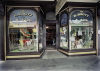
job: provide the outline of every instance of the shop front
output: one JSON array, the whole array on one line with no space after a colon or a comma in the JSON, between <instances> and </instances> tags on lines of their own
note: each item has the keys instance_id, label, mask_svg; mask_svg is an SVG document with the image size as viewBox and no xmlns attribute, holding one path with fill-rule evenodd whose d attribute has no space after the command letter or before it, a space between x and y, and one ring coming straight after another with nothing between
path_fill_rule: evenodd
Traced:
<instances>
[{"instance_id":1,"label":"shop front","mask_svg":"<svg viewBox=\"0 0 100 71\"><path fill-rule=\"evenodd\" d=\"M43 21L41 17L40 8L39 6L32 6L34 7L26 6L27 7L21 6L7 6L7 14L6 18L7 22L6 27L6 57L7 59L28 58L37 58L41 57L45 49L43 44L46 44L46 48L48 47L47 44L47 38L49 38L54 35L50 34L51 35L47 35L48 28L47 27L49 26L44 27L44 28L46 31L43 30ZM59 51L70 56L73 55L88 55L92 54L92 55L97 53L96 46L96 12L96 8L94 7L67 7L67 8L59 13L59 23L56 22L56 25L55 30L52 29L51 27L52 31L57 31L55 32L55 41L56 43L54 47L56 47L58 50ZM47 25L47 23L44 23L44 25ZM52 42L53 40L53 39L49 41ZM46 35L45 37L43 36ZM49 28L50 29L50 25Z\"/></svg>"},{"instance_id":2,"label":"shop front","mask_svg":"<svg viewBox=\"0 0 100 71\"><path fill-rule=\"evenodd\" d=\"M69 55L84 55L97 54L97 32L96 34L97 30L96 15L96 7L68 7L66 8L59 13L59 22L60 28L59 26L60 34L60 40L59 44L60 42L59 48L58 50L63 53Z\"/></svg>"},{"instance_id":3,"label":"shop front","mask_svg":"<svg viewBox=\"0 0 100 71\"><path fill-rule=\"evenodd\" d=\"M3 51L5 52L2 52L4 57L3 60L16 59L24 59L37 58L41 58L46 49L46 20L48 24L48 19L46 19L46 13L50 11L52 12L52 9L53 9L54 11L54 7L52 8L51 9L51 6L50 5L55 3L55 1L54 0L46 1L45 0L41 1L23 1L25 0L19 1L14 1L7 0L4 4L5 8L3 9L5 9L4 24L4 46ZM50 7L49 9L44 6ZM53 23L52 20L51 23ZM56 28L57 27L53 28L56 29ZM53 44L57 45L54 43L53 43ZM56 35L55 32L54 34ZM49 2L49 6L48 4ZM50 29L52 29L51 27Z\"/></svg>"},{"instance_id":4,"label":"shop front","mask_svg":"<svg viewBox=\"0 0 100 71\"><path fill-rule=\"evenodd\" d=\"M42 56L44 50L43 49L43 32L42 34L43 28L43 23L40 12L40 7L38 6L7 6L6 10L7 9L6 13L7 11L6 20L6 33L7 31L6 36L6 58L9 59L16 58L14 59L21 58L35 58L33 57L37 58L41 57L41 54Z\"/></svg>"},{"instance_id":5,"label":"shop front","mask_svg":"<svg viewBox=\"0 0 100 71\"><path fill-rule=\"evenodd\" d=\"M17 1L10 1L8 0L6 4L5 2L5 7L4 26L4 52L2 52L5 59L17 59L36 58L40 58L47 49L48 51L49 47L52 47L54 51L55 50L60 52L64 54L69 56L80 55L97 55L98 53L98 37L97 33L98 27L97 18L97 7L96 3L92 4L93 3L84 3L70 2L64 3L64 6L59 6L57 3L57 7L62 7L60 11L59 8L57 8L59 11L58 10L56 14L55 12L56 1L46 1L42 2L32 1L24 1L22 0L21 2Z\"/></svg>"}]
</instances>

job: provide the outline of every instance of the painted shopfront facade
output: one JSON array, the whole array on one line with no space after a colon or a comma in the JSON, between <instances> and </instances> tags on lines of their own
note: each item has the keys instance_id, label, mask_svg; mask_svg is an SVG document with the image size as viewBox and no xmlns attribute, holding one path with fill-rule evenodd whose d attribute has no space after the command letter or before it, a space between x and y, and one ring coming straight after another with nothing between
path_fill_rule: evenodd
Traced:
<instances>
[{"instance_id":1,"label":"painted shopfront facade","mask_svg":"<svg viewBox=\"0 0 100 71\"><path fill-rule=\"evenodd\" d=\"M4 44L2 48L3 51L1 52L3 57L2 59L4 60L11 59L15 59L38 58L42 57L45 52L45 50L47 50L50 45L51 48L51 46L58 51L68 56L81 55L98 55L98 19L99 15L97 14L98 12L98 1L93 3L69 2L65 2L60 10L56 12L54 10L58 8L55 8L56 4L59 6L57 3L57 1L24 1L18 2L20 1L9 1L9 0L6 2L4 2L4 11L5 13L3 17L4 17L4 26L3 30L4 32L2 36L4 37L3 44ZM50 5L48 6L47 3L50 2ZM47 7L45 7L45 3L46 5ZM53 5L53 9L52 7Z\"/></svg>"},{"instance_id":2,"label":"painted shopfront facade","mask_svg":"<svg viewBox=\"0 0 100 71\"><path fill-rule=\"evenodd\" d=\"M60 49L61 47L60 51L67 54L68 55L76 55L80 54L78 55L85 54L96 54L96 38L95 38L97 34L96 31L96 17L95 13L96 9L91 7L90 8L84 7L68 7L70 8L66 7L68 8L66 9L62 12L59 14L61 18L60 19Z\"/></svg>"}]
</instances>

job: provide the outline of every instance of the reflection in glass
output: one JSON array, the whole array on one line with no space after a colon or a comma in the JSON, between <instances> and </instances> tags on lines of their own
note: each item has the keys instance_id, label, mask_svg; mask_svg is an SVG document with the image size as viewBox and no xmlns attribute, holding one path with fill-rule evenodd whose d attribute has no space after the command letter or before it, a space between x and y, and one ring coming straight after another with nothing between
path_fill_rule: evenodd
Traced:
<instances>
[{"instance_id":1,"label":"reflection in glass","mask_svg":"<svg viewBox=\"0 0 100 71\"><path fill-rule=\"evenodd\" d=\"M67 31L68 33L68 29L65 25L65 27L60 27L60 47L66 49L68 48L68 35Z\"/></svg>"}]
</instances>

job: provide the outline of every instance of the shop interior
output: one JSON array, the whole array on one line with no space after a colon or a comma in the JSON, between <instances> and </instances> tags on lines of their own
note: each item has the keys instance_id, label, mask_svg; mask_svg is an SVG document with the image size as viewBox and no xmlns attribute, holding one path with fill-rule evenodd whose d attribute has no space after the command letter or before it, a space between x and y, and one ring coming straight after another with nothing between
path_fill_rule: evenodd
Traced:
<instances>
[{"instance_id":1,"label":"shop interior","mask_svg":"<svg viewBox=\"0 0 100 71\"><path fill-rule=\"evenodd\" d=\"M52 49L56 48L56 24L54 23L49 23L51 24L46 24L46 48L48 49Z\"/></svg>"}]
</instances>

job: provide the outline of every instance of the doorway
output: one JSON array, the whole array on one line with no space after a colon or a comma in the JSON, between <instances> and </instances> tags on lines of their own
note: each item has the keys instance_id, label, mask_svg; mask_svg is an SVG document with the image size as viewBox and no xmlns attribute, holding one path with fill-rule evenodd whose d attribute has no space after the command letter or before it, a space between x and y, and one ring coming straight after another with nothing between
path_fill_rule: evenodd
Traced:
<instances>
[{"instance_id":1,"label":"doorway","mask_svg":"<svg viewBox=\"0 0 100 71\"><path fill-rule=\"evenodd\" d=\"M49 50L57 48L56 47L56 23L46 23L46 48Z\"/></svg>"}]
</instances>

